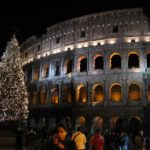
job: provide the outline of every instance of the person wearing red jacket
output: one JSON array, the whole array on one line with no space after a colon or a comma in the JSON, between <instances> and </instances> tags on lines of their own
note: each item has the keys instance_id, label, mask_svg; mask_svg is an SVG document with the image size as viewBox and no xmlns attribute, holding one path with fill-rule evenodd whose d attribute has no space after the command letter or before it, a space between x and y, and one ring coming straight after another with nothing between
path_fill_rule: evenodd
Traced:
<instances>
[{"instance_id":1,"label":"person wearing red jacket","mask_svg":"<svg viewBox=\"0 0 150 150\"><path fill-rule=\"evenodd\" d=\"M90 150L103 150L104 144L104 139L102 135L101 134L100 129L97 129L95 133L91 138L90 143Z\"/></svg>"}]
</instances>

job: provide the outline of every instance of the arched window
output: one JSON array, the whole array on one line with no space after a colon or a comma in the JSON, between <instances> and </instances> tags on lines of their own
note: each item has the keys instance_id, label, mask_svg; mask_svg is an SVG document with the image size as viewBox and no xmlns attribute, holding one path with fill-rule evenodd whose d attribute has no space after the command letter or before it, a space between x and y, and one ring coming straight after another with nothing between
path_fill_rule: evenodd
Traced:
<instances>
[{"instance_id":1,"label":"arched window","mask_svg":"<svg viewBox=\"0 0 150 150\"><path fill-rule=\"evenodd\" d=\"M93 94L94 95L93 97L94 99L93 98L94 102L102 102L104 99L104 94L102 85L96 85L95 87L94 85Z\"/></svg>"},{"instance_id":2,"label":"arched window","mask_svg":"<svg viewBox=\"0 0 150 150\"><path fill-rule=\"evenodd\" d=\"M33 105L37 103L37 92L32 92L31 95L31 104L33 104Z\"/></svg>"},{"instance_id":3,"label":"arched window","mask_svg":"<svg viewBox=\"0 0 150 150\"><path fill-rule=\"evenodd\" d=\"M43 88L40 92L40 102L39 100L40 104L46 104L47 102L47 94L46 90L43 90Z\"/></svg>"},{"instance_id":4,"label":"arched window","mask_svg":"<svg viewBox=\"0 0 150 150\"><path fill-rule=\"evenodd\" d=\"M51 102L53 105L57 105L59 101L59 95L58 88L52 88L50 92L51 94Z\"/></svg>"},{"instance_id":5,"label":"arched window","mask_svg":"<svg viewBox=\"0 0 150 150\"><path fill-rule=\"evenodd\" d=\"M47 78L49 74L49 66L50 65L46 64L43 66L42 75L43 78Z\"/></svg>"},{"instance_id":6,"label":"arched window","mask_svg":"<svg viewBox=\"0 0 150 150\"><path fill-rule=\"evenodd\" d=\"M66 74L72 73L72 60L70 59L68 61L67 59L65 66L66 64L65 68L66 66Z\"/></svg>"},{"instance_id":7,"label":"arched window","mask_svg":"<svg viewBox=\"0 0 150 150\"><path fill-rule=\"evenodd\" d=\"M62 102L65 103L71 103L72 100L71 87L66 85L63 85L62 94Z\"/></svg>"},{"instance_id":8,"label":"arched window","mask_svg":"<svg viewBox=\"0 0 150 150\"><path fill-rule=\"evenodd\" d=\"M103 69L104 62L103 61L103 57L101 56L97 56L95 59L95 69Z\"/></svg>"},{"instance_id":9,"label":"arched window","mask_svg":"<svg viewBox=\"0 0 150 150\"><path fill-rule=\"evenodd\" d=\"M117 84L113 84L115 85L112 85L111 89L110 93L111 91L111 101L117 102L121 101L122 97L121 86Z\"/></svg>"},{"instance_id":10,"label":"arched window","mask_svg":"<svg viewBox=\"0 0 150 150\"><path fill-rule=\"evenodd\" d=\"M84 58L80 60L80 72L86 72L87 70L87 58Z\"/></svg>"},{"instance_id":11,"label":"arched window","mask_svg":"<svg viewBox=\"0 0 150 150\"><path fill-rule=\"evenodd\" d=\"M139 68L139 56L137 54L131 53L128 57L128 68L130 69L135 68Z\"/></svg>"},{"instance_id":12,"label":"arched window","mask_svg":"<svg viewBox=\"0 0 150 150\"><path fill-rule=\"evenodd\" d=\"M111 64L110 65L111 69L121 69L121 56L118 54L113 54L111 57L110 62L111 60Z\"/></svg>"},{"instance_id":13,"label":"arched window","mask_svg":"<svg viewBox=\"0 0 150 150\"><path fill-rule=\"evenodd\" d=\"M137 85L135 84L133 84L129 86L129 88L128 99L132 101L137 101L141 99L140 92L140 87Z\"/></svg>"},{"instance_id":14,"label":"arched window","mask_svg":"<svg viewBox=\"0 0 150 150\"><path fill-rule=\"evenodd\" d=\"M148 85L148 89L147 98L149 102L150 100L150 85Z\"/></svg>"},{"instance_id":15,"label":"arched window","mask_svg":"<svg viewBox=\"0 0 150 150\"><path fill-rule=\"evenodd\" d=\"M76 90L77 94L76 92L77 96L77 98L76 96L77 100L76 98L77 102L81 103L85 103L87 101L87 97L85 96L87 96L86 91L86 87L83 85L79 85L77 88L77 92Z\"/></svg>"},{"instance_id":16,"label":"arched window","mask_svg":"<svg viewBox=\"0 0 150 150\"><path fill-rule=\"evenodd\" d=\"M37 66L34 70L34 80L39 80L40 70Z\"/></svg>"},{"instance_id":17,"label":"arched window","mask_svg":"<svg viewBox=\"0 0 150 150\"><path fill-rule=\"evenodd\" d=\"M150 53L148 54L147 55L147 68L150 68Z\"/></svg>"}]
</instances>

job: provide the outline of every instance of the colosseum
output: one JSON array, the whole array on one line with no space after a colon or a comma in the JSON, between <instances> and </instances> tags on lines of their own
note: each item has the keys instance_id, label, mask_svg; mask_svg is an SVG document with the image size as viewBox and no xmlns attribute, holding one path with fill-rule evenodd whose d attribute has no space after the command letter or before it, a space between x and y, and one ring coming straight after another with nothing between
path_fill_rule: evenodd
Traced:
<instances>
[{"instance_id":1,"label":"colosseum","mask_svg":"<svg viewBox=\"0 0 150 150\"><path fill-rule=\"evenodd\" d=\"M25 75L25 79L28 87L30 104L29 125L35 127L40 127L45 126L50 129L54 127L59 121L71 121L73 126L81 125L91 129L91 126L97 125L104 129L108 129L113 128L122 122L133 127L134 123L137 126L141 126L143 118L143 108L149 105L150 101L150 24L149 19L142 8L132 8L130 9L114 10L87 15L71 19L51 26L47 28L46 33L39 38L33 36L27 39L21 46L21 53Z\"/></svg>"}]
</instances>

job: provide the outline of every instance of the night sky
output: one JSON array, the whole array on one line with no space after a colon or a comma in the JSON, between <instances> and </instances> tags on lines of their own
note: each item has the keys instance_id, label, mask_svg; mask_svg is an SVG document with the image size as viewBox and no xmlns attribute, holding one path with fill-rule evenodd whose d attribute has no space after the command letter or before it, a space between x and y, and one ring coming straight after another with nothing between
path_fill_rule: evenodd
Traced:
<instances>
[{"instance_id":1,"label":"night sky","mask_svg":"<svg viewBox=\"0 0 150 150\"><path fill-rule=\"evenodd\" d=\"M148 4L148 0L99 0L95 1L93 0L89 0L92 2L84 1L80 0L80 1L71 0L67 2L63 0L60 2L56 0L55 1L51 0L50 0L51 4L43 1L39 2L31 2L20 0L20 2L10 2L4 3L0 2L0 54L1 56L5 48L7 42L13 34L15 32L20 44L24 41L29 37L33 35L39 36L44 33L46 32L46 27L59 22L62 21L76 17L92 13L100 12L102 11L115 9L130 8L142 7L146 13L150 16L150 5Z\"/></svg>"}]
</instances>

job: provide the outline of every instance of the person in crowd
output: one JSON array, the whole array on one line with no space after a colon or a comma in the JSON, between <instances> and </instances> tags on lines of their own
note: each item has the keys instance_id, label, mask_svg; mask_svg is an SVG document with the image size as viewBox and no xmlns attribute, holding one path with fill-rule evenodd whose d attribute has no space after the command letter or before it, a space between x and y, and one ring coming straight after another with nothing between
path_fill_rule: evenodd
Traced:
<instances>
[{"instance_id":1,"label":"person in crowd","mask_svg":"<svg viewBox=\"0 0 150 150\"><path fill-rule=\"evenodd\" d=\"M119 136L119 150L128 150L129 142L129 138L126 132L124 131L122 131Z\"/></svg>"},{"instance_id":2,"label":"person in crowd","mask_svg":"<svg viewBox=\"0 0 150 150\"><path fill-rule=\"evenodd\" d=\"M143 130L140 130L138 134L135 138L135 146L136 150L145 150L146 144L146 140L143 133Z\"/></svg>"},{"instance_id":3,"label":"person in crowd","mask_svg":"<svg viewBox=\"0 0 150 150\"><path fill-rule=\"evenodd\" d=\"M29 150L33 150L35 148L36 138L36 134L37 136L35 129L34 128L30 128L28 132L28 148Z\"/></svg>"},{"instance_id":4,"label":"person in crowd","mask_svg":"<svg viewBox=\"0 0 150 150\"><path fill-rule=\"evenodd\" d=\"M23 145L22 144L22 138L23 132L21 128L20 127L17 129L16 138L16 150L22 150Z\"/></svg>"},{"instance_id":5,"label":"person in crowd","mask_svg":"<svg viewBox=\"0 0 150 150\"><path fill-rule=\"evenodd\" d=\"M85 137L84 133L82 133L82 129L83 128L79 127L77 128L77 132L74 133L71 138L72 141L75 141L77 150L85 150L86 148L86 141L87 143L86 139L86 135Z\"/></svg>"},{"instance_id":6,"label":"person in crowd","mask_svg":"<svg viewBox=\"0 0 150 150\"><path fill-rule=\"evenodd\" d=\"M93 136L91 137L89 150L103 150L104 146L104 139L102 135L101 134L100 129L96 129L96 130Z\"/></svg>"},{"instance_id":7,"label":"person in crowd","mask_svg":"<svg viewBox=\"0 0 150 150\"><path fill-rule=\"evenodd\" d=\"M115 130L111 131L109 143L109 149L112 150L116 150L117 148L118 141L118 137L115 131L113 131Z\"/></svg>"},{"instance_id":8,"label":"person in crowd","mask_svg":"<svg viewBox=\"0 0 150 150\"><path fill-rule=\"evenodd\" d=\"M57 133L54 134L53 139L53 143L50 148L50 150L76 150L76 146L74 141L72 141L66 137L68 136L67 130L63 124L60 124L57 129Z\"/></svg>"}]
</instances>

